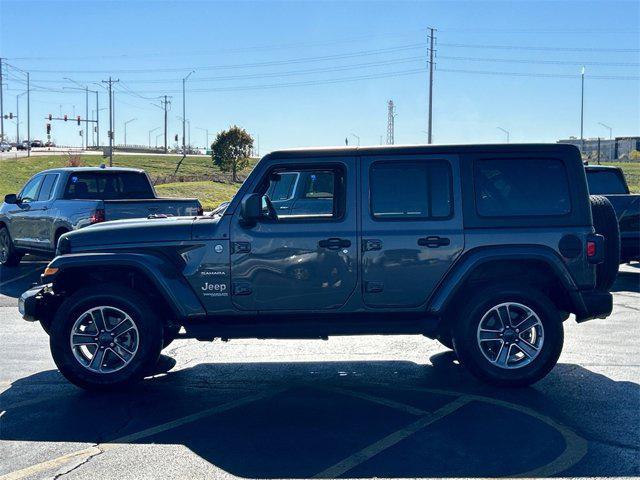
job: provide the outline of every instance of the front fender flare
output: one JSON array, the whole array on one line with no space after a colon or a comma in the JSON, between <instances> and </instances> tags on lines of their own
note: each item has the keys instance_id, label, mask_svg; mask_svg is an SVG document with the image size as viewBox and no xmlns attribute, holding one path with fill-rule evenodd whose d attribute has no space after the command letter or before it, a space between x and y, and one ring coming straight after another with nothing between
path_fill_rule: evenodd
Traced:
<instances>
[{"instance_id":1,"label":"front fender flare","mask_svg":"<svg viewBox=\"0 0 640 480\"><path fill-rule=\"evenodd\" d=\"M181 319L204 316L206 312L200 301L188 283L173 264L155 255L135 253L78 253L58 256L53 259L49 267L58 269L56 276L67 270L78 268L98 268L102 266L115 267L125 267L137 270L152 282L167 301L176 316ZM48 282L48 278L43 278L44 283Z\"/></svg>"}]
</instances>

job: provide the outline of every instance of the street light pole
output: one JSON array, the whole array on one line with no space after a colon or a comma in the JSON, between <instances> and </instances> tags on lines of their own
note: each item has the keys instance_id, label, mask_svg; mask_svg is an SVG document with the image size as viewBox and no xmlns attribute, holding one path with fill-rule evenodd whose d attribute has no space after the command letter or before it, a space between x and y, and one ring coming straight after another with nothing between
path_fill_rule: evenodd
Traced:
<instances>
[{"instance_id":1,"label":"street light pole","mask_svg":"<svg viewBox=\"0 0 640 480\"><path fill-rule=\"evenodd\" d=\"M124 122L124 142L125 148L127 145L126 133L127 131L127 124L136 120L137 120L137 118L133 118Z\"/></svg>"},{"instance_id":2,"label":"street light pole","mask_svg":"<svg viewBox=\"0 0 640 480\"><path fill-rule=\"evenodd\" d=\"M354 133L350 134L355 138L356 138L357 142L357 145L360 146L360 137Z\"/></svg>"},{"instance_id":3,"label":"street light pole","mask_svg":"<svg viewBox=\"0 0 640 480\"><path fill-rule=\"evenodd\" d=\"M191 71L187 76L182 79L183 89L182 88L183 100L183 116L182 114L183 120L183 158L187 157L186 156L186 80L196 71Z\"/></svg>"},{"instance_id":4,"label":"street light pole","mask_svg":"<svg viewBox=\"0 0 640 480\"><path fill-rule=\"evenodd\" d=\"M157 127L148 131L148 145L150 149L151 147L151 133L161 128L162 127Z\"/></svg>"},{"instance_id":5,"label":"street light pole","mask_svg":"<svg viewBox=\"0 0 640 480\"><path fill-rule=\"evenodd\" d=\"M583 151L584 149L584 137L583 133L584 115L584 83L585 67L583 66L581 70L581 104L580 127L580 133L581 145Z\"/></svg>"},{"instance_id":6,"label":"street light pole","mask_svg":"<svg viewBox=\"0 0 640 480\"><path fill-rule=\"evenodd\" d=\"M506 134L506 138L507 142L505 143L509 143L510 141L510 132L507 130L503 128L498 126L497 128Z\"/></svg>"},{"instance_id":7,"label":"street light pole","mask_svg":"<svg viewBox=\"0 0 640 480\"><path fill-rule=\"evenodd\" d=\"M597 122L600 123L598 124L609 130L609 139L612 139L612 127L609 126L601 122Z\"/></svg>"},{"instance_id":8,"label":"street light pole","mask_svg":"<svg viewBox=\"0 0 640 480\"><path fill-rule=\"evenodd\" d=\"M30 133L30 73L28 72L26 73L27 81L27 127L28 147L27 151L28 153L28 157L30 157L31 148Z\"/></svg>"}]
</instances>

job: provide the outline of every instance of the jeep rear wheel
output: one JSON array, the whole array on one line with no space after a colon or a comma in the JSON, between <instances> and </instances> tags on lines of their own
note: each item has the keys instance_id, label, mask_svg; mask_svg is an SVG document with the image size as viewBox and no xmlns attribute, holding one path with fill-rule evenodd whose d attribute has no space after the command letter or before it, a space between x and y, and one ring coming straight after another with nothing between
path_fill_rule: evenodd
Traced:
<instances>
[{"instance_id":1,"label":"jeep rear wheel","mask_svg":"<svg viewBox=\"0 0 640 480\"><path fill-rule=\"evenodd\" d=\"M505 286L492 286L483 289L474 294L461 313L454 327L454 347L459 360L474 376L486 382L502 386L513 387L527 386L543 378L557 363L563 344L563 331L560 313L550 300L542 293L531 288L522 289Z\"/></svg>"},{"instance_id":2,"label":"jeep rear wheel","mask_svg":"<svg viewBox=\"0 0 640 480\"><path fill-rule=\"evenodd\" d=\"M159 356L163 340L162 322L155 316L147 301L137 293L117 285L108 284L79 290L66 300L57 311L51 326L50 345L54 360L63 375L74 384L89 390L105 390L121 388L141 379L152 370Z\"/></svg>"}]
</instances>

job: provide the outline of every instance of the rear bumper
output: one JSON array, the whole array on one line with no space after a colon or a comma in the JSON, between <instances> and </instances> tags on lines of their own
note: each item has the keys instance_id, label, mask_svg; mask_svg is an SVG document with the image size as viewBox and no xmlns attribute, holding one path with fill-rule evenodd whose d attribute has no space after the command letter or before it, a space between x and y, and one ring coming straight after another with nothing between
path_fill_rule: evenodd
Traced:
<instances>
[{"instance_id":1,"label":"rear bumper","mask_svg":"<svg viewBox=\"0 0 640 480\"><path fill-rule=\"evenodd\" d=\"M45 292L46 286L40 285L31 288L21 295L18 301L18 309L24 320L33 322L42 319L47 313L46 308L47 298L46 300Z\"/></svg>"},{"instance_id":2,"label":"rear bumper","mask_svg":"<svg viewBox=\"0 0 640 480\"><path fill-rule=\"evenodd\" d=\"M605 318L611 314L613 307L613 295L609 292L593 290L588 291L581 291L575 292L574 304L577 306L576 317L578 323L597 318Z\"/></svg>"}]
</instances>

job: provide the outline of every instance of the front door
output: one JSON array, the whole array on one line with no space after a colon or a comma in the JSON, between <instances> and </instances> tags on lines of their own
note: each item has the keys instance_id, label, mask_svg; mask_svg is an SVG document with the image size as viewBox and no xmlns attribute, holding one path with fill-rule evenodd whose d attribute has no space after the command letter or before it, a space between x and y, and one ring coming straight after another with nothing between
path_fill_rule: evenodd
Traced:
<instances>
[{"instance_id":1,"label":"front door","mask_svg":"<svg viewBox=\"0 0 640 480\"><path fill-rule=\"evenodd\" d=\"M366 305L372 307L416 307L423 305L463 248L464 243L459 182L459 168L457 156L403 156L403 158L391 157L362 158L362 256L363 300Z\"/></svg>"},{"instance_id":2,"label":"front door","mask_svg":"<svg viewBox=\"0 0 640 480\"><path fill-rule=\"evenodd\" d=\"M32 220L34 216L40 211L42 205L38 201L38 195L44 176L45 175L37 175L30 179L18 195L18 203L12 206L9 212L11 220L10 227L10 233L15 245L27 247L38 248L37 235L37 229Z\"/></svg>"},{"instance_id":3,"label":"front door","mask_svg":"<svg viewBox=\"0 0 640 480\"><path fill-rule=\"evenodd\" d=\"M358 272L356 169L355 157L338 159L302 159L298 162L275 165L264 173L251 192L263 195L263 216L254 225L242 225L239 208L235 210L231 226L231 271L233 304L237 309L255 311L300 310L306 311L335 309L345 304L356 288ZM269 209L268 192L285 192L295 191L296 198L290 198L292 193L283 193ZM278 201L287 201L290 209L281 209L276 207ZM288 182L282 187L273 183Z\"/></svg>"}]
</instances>

